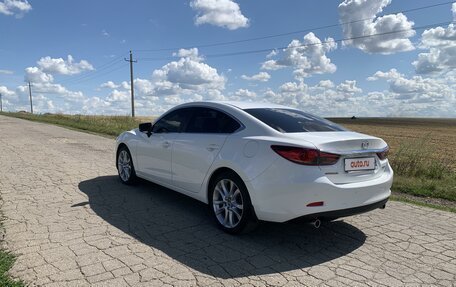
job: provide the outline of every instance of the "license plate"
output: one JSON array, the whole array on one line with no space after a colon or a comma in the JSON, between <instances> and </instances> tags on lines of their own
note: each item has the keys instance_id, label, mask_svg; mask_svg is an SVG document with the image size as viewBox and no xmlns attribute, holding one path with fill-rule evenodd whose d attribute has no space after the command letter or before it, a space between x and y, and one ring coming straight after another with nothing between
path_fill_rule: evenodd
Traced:
<instances>
[{"instance_id":1,"label":"license plate","mask_svg":"<svg viewBox=\"0 0 456 287\"><path fill-rule=\"evenodd\" d=\"M373 157L370 157L366 158L357 158L345 159L345 171L350 171L369 170L374 170L375 168L375 158Z\"/></svg>"}]
</instances>

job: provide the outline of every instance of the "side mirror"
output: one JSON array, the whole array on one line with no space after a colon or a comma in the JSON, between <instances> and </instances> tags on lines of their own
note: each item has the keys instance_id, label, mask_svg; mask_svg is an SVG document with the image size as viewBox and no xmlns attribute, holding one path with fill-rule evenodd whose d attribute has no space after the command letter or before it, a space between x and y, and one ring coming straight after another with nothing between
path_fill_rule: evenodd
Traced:
<instances>
[{"instance_id":1,"label":"side mirror","mask_svg":"<svg viewBox=\"0 0 456 287\"><path fill-rule=\"evenodd\" d=\"M152 124L149 122L145 123L140 123L139 126L139 131L147 134L148 137L150 137L152 133Z\"/></svg>"}]
</instances>

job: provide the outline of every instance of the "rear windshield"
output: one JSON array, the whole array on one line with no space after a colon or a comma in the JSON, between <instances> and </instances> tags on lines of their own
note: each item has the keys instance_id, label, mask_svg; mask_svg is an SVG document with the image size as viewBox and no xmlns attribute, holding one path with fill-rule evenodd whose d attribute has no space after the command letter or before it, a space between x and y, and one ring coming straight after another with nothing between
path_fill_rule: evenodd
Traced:
<instances>
[{"instance_id":1,"label":"rear windshield","mask_svg":"<svg viewBox=\"0 0 456 287\"><path fill-rule=\"evenodd\" d=\"M253 108L243 110L279 132L286 133L309 132L341 131L345 131L346 129L330 121L298 110L291 109L271 108Z\"/></svg>"}]
</instances>

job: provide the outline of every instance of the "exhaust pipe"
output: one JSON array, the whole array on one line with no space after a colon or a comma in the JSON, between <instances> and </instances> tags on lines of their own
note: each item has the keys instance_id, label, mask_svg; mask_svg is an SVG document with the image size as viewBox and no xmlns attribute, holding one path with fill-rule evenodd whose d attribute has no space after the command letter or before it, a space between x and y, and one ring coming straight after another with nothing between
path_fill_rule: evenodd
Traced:
<instances>
[{"instance_id":1,"label":"exhaust pipe","mask_svg":"<svg viewBox=\"0 0 456 287\"><path fill-rule=\"evenodd\" d=\"M321 222L318 218L316 219L312 222L311 223L314 227L314 228L318 229L321 225Z\"/></svg>"},{"instance_id":2,"label":"exhaust pipe","mask_svg":"<svg viewBox=\"0 0 456 287\"><path fill-rule=\"evenodd\" d=\"M386 205L387 204L383 204L380 208L381 209L385 209Z\"/></svg>"}]
</instances>

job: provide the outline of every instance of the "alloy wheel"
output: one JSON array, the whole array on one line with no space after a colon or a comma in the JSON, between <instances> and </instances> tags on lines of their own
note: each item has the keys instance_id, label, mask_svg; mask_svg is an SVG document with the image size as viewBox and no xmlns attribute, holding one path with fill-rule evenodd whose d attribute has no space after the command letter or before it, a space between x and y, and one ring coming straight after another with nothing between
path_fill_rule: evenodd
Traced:
<instances>
[{"instance_id":1,"label":"alloy wheel","mask_svg":"<svg viewBox=\"0 0 456 287\"><path fill-rule=\"evenodd\" d=\"M213 200L212 200L214 212L219 223L226 228L233 228L237 226L241 221L244 213L244 201L240 190L238 186L232 180L228 179L221 179L215 186L213 194Z\"/></svg>"},{"instance_id":2,"label":"alloy wheel","mask_svg":"<svg viewBox=\"0 0 456 287\"><path fill-rule=\"evenodd\" d=\"M122 180L122 181L126 182L130 179L131 175L132 167L131 159L129 153L125 150L121 150L118 157L118 169L119 175Z\"/></svg>"}]
</instances>

